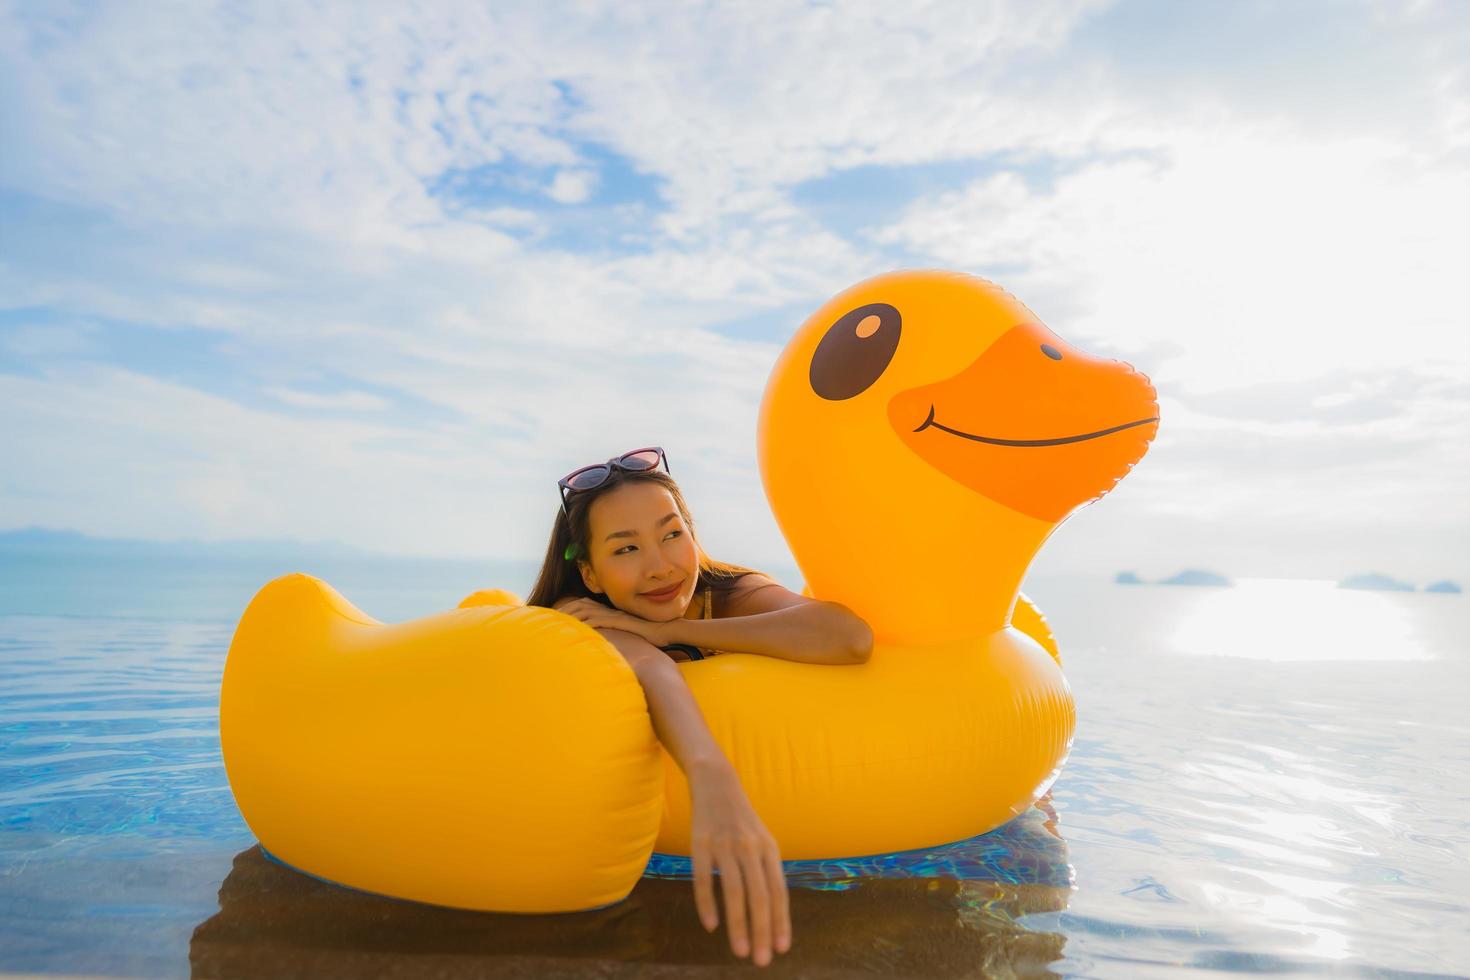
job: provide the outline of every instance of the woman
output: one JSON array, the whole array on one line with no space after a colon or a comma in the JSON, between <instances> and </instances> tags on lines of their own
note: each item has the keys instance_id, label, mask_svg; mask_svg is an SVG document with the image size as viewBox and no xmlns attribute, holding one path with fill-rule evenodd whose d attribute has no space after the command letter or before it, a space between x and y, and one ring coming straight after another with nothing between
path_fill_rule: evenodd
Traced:
<instances>
[{"instance_id":1,"label":"woman","mask_svg":"<svg viewBox=\"0 0 1470 980\"><path fill-rule=\"evenodd\" d=\"M719 869L733 953L743 957L751 953L747 932L746 897L757 965L770 963L772 949L787 952L791 939L788 896L777 844L752 807L733 768L714 740L675 662L723 653L755 654L811 663L846 665L864 663L872 648L872 634L866 623L843 605L794 594L761 572L709 559L694 537L693 522L661 448L651 447L579 469L558 481L563 500L544 562L527 604L554 607L596 628L628 660L644 689L657 736L688 778L691 794L691 853L697 913L708 932L719 926L711 873Z\"/></svg>"}]
</instances>

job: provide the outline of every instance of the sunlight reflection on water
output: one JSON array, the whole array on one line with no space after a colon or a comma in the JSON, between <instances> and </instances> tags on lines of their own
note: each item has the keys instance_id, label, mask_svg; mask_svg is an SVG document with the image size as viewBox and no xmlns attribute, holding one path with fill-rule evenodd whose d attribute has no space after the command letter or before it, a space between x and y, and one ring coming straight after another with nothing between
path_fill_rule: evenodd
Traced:
<instances>
[{"instance_id":1,"label":"sunlight reflection on water","mask_svg":"<svg viewBox=\"0 0 1470 980\"><path fill-rule=\"evenodd\" d=\"M1342 591L1329 582L1248 580L1233 588L1120 586L1110 591L1062 584L1032 594L1054 622L1079 708L1077 745L1053 793L1080 887L1056 922L1065 929L1074 916L1097 927L1074 933L1056 972L1121 976L1173 975L1188 968L1225 971L1373 975L1371 967L1458 975L1470 962L1464 922L1470 921L1470 891L1462 871L1470 850L1470 729L1462 719L1470 694L1469 620L1464 596ZM1136 906L1144 880L1163 889L1170 899Z\"/></svg>"},{"instance_id":2,"label":"sunlight reflection on water","mask_svg":"<svg viewBox=\"0 0 1470 980\"><path fill-rule=\"evenodd\" d=\"M1394 595L1339 588L1332 581L1257 578L1239 580L1233 588L1200 588L1182 597L1185 604L1169 638L1180 652L1278 661L1411 660L1433 659L1434 654L1422 641L1410 609Z\"/></svg>"}]
</instances>

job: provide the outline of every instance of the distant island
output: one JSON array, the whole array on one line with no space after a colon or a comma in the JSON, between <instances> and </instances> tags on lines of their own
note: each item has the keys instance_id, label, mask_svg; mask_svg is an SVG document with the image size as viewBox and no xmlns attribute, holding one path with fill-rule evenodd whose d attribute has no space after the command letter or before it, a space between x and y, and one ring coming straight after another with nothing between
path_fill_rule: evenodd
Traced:
<instances>
[{"instance_id":1,"label":"distant island","mask_svg":"<svg viewBox=\"0 0 1470 980\"><path fill-rule=\"evenodd\" d=\"M1212 571L1197 569L1186 569L1169 578L1161 580L1158 584L1169 585L1228 587L1233 585L1232 581L1225 576Z\"/></svg>"},{"instance_id":2,"label":"distant island","mask_svg":"<svg viewBox=\"0 0 1470 980\"><path fill-rule=\"evenodd\" d=\"M1415 591L1415 587L1411 584L1400 581L1380 573L1363 573L1349 576L1338 582L1338 588L1349 589L1383 591Z\"/></svg>"},{"instance_id":3,"label":"distant island","mask_svg":"<svg viewBox=\"0 0 1470 980\"><path fill-rule=\"evenodd\" d=\"M1152 584L1170 585L1228 587L1234 584L1228 577L1212 571L1197 569L1186 569L1169 578L1159 580ZM1114 583L1122 585L1136 585L1149 584L1136 573L1132 571L1119 571L1114 578Z\"/></svg>"},{"instance_id":4,"label":"distant island","mask_svg":"<svg viewBox=\"0 0 1470 980\"><path fill-rule=\"evenodd\" d=\"M1442 580L1431 584L1424 589L1425 592L1436 593L1461 594L1462 590L1461 586L1456 582L1449 580Z\"/></svg>"}]
</instances>

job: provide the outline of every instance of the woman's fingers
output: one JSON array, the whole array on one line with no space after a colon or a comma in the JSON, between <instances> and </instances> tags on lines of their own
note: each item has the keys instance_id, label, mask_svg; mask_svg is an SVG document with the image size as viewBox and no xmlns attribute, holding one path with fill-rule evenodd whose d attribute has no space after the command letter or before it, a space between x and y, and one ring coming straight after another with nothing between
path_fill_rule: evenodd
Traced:
<instances>
[{"instance_id":1,"label":"woman's fingers","mask_svg":"<svg viewBox=\"0 0 1470 980\"><path fill-rule=\"evenodd\" d=\"M758 845L715 847L708 843L692 842L691 855L697 912L706 931L718 928L719 918L713 887L713 873L717 864L721 884L732 953L741 957L751 955L754 963L763 966L769 964L775 953L789 951L791 940L788 892L776 842L772 839ZM719 860L712 859L712 854L724 855Z\"/></svg>"},{"instance_id":2,"label":"woman's fingers","mask_svg":"<svg viewBox=\"0 0 1470 980\"><path fill-rule=\"evenodd\" d=\"M778 848L773 839L762 855L765 867L767 880L771 885L772 915L775 949L783 954L789 950L791 942L791 930L788 889Z\"/></svg>"},{"instance_id":3,"label":"woman's fingers","mask_svg":"<svg viewBox=\"0 0 1470 980\"><path fill-rule=\"evenodd\" d=\"M718 925L712 876L719 875L731 951L738 957L751 956L755 965L768 966L776 952L786 952L791 942L789 899L777 842L761 822L737 780L703 770L705 778L691 782L691 852L698 914L708 930Z\"/></svg>"},{"instance_id":4,"label":"woman's fingers","mask_svg":"<svg viewBox=\"0 0 1470 980\"><path fill-rule=\"evenodd\" d=\"M750 918L753 928L753 963L763 966L771 961L772 925L772 910L762 853L763 847L758 843L752 843L742 848L739 855L749 904Z\"/></svg>"},{"instance_id":5,"label":"woman's fingers","mask_svg":"<svg viewBox=\"0 0 1470 980\"><path fill-rule=\"evenodd\" d=\"M707 931L713 931L718 927L719 919L713 888L710 848L707 843L700 843L696 841L692 845L691 853L696 909L702 924Z\"/></svg>"},{"instance_id":6,"label":"woman's fingers","mask_svg":"<svg viewBox=\"0 0 1470 980\"><path fill-rule=\"evenodd\" d=\"M746 956L750 953L746 911L744 903L743 880L738 859L731 849L719 852L719 866L727 925L732 951L738 956Z\"/></svg>"}]
</instances>

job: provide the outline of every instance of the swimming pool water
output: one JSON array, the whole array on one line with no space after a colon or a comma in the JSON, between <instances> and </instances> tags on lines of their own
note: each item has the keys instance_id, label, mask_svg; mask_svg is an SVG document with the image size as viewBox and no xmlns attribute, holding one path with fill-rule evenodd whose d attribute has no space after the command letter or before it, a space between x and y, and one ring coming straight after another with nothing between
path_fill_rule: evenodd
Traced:
<instances>
[{"instance_id":1,"label":"swimming pool water","mask_svg":"<svg viewBox=\"0 0 1470 980\"><path fill-rule=\"evenodd\" d=\"M1470 616L1463 596L1346 593L1318 583L1248 582L1234 589L1145 588L1060 579L1029 587L1057 631L1079 710L1078 734L1063 774L1039 805L998 831L946 847L846 861L789 863L795 945L770 969L795 974L1202 976L1228 973L1461 976L1470 973L1470 725ZM0 615L0 970L146 976L438 972L448 975L628 975L662 965L670 976L733 965L722 930L710 937L697 924L685 860L656 854L634 894L609 909L559 916L502 916L446 910L357 893L298 875L263 856L235 808L218 754L218 681L234 623L166 619Z\"/></svg>"}]
</instances>

